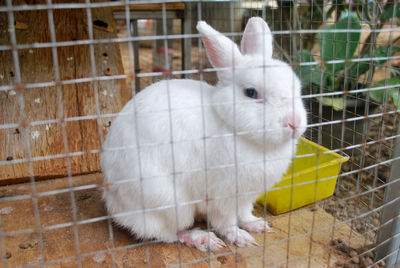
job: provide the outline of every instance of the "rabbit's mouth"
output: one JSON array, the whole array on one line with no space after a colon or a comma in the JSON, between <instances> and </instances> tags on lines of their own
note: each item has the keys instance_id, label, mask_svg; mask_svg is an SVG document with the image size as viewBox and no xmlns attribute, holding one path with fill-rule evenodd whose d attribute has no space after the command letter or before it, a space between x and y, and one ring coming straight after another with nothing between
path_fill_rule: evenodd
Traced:
<instances>
[{"instance_id":1,"label":"rabbit's mouth","mask_svg":"<svg viewBox=\"0 0 400 268\"><path fill-rule=\"evenodd\" d=\"M283 130L283 136L285 139L286 140L296 139L300 138L302 134L303 134L305 130L303 127L297 126L290 124L288 124Z\"/></svg>"},{"instance_id":2,"label":"rabbit's mouth","mask_svg":"<svg viewBox=\"0 0 400 268\"><path fill-rule=\"evenodd\" d=\"M304 132L304 129L301 127L290 124L288 124L289 128L292 130L293 136L296 139L300 137Z\"/></svg>"},{"instance_id":3,"label":"rabbit's mouth","mask_svg":"<svg viewBox=\"0 0 400 268\"><path fill-rule=\"evenodd\" d=\"M294 129L292 129L292 136L295 140L296 139L300 138L305 131L306 130L302 127L297 127Z\"/></svg>"},{"instance_id":4,"label":"rabbit's mouth","mask_svg":"<svg viewBox=\"0 0 400 268\"><path fill-rule=\"evenodd\" d=\"M298 130L297 129L297 126L295 124L289 123L288 122L288 126L294 131Z\"/></svg>"}]
</instances>

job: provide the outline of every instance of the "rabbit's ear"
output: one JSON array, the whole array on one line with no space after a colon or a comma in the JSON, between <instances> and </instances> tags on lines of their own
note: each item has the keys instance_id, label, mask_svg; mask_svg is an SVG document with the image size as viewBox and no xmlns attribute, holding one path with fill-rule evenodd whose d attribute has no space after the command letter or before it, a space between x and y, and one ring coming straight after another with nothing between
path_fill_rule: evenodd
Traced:
<instances>
[{"instance_id":1,"label":"rabbit's ear","mask_svg":"<svg viewBox=\"0 0 400 268\"><path fill-rule=\"evenodd\" d=\"M197 29L200 33L209 59L212 65L217 68L230 67L238 64L242 56L240 51L235 43L227 37L223 35L214 29L204 21L199 21L197 25Z\"/></svg>"},{"instance_id":2,"label":"rabbit's ear","mask_svg":"<svg viewBox=\"0 0 400 268\"><path fill-rule=\"evenodd\" d=\"M244 55L251 54L257 54L262 55L266 58L272 58L273 50L273 37L269 28L266 22L262 18L258 17L253 17L249 19L249 20L245 28L243 36L241 43L241 50Z\"/></svg>"}]
</instances>

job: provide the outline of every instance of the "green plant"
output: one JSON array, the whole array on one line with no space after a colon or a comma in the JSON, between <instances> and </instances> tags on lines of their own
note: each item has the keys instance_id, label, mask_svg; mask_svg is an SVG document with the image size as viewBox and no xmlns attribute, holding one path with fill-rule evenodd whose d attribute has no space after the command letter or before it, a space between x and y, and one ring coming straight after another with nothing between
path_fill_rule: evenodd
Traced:
<instances>
[{"instance_id":1,"label":"green plant","mask_svg":"<svg viewBox=\"0 0 400 268\"><path fill-rule=\"evenodd\" d=\"M400 106L400 98L399 94L400 86L400 77L393 77L386 80L382 80L372 85L373 88L377 88L383 86L397 86L392 88L379 90L370 91L370 97L376 101L381 103L385 101L387 97L391 98L395 106L399 108ZM387 94L386 98L385 94Z\"/></svg>"},{"instance_id":2,"label":"green plant","mask_svg":"<svg viewBox=\"0 0 400 268\"><path fill-rule=\"evenodd\" d=\"M367 38L364 45L360 51L355 55L356 50L360 42L361 16L364 22L371 23L371 28L383 28L384 22L394 17L400 18L400 4L388 4L382 7L374 5L366 1L360 1L367 5L367 9L360 9L363 11L349 12L344 9L340 10L342 15L335 23L324 26L323 31L317 34L320 51L318 60L313 56L309 50L302 49L297 55L296 60L297 64L311 62L315 64L311 65L299 65L294 69L301 79L304 90L311 90L311 93L347 91L356 88L359 81L359 77L365 74L366 80L362 87L378 87L384 85L396 85L400 83L399 73L392 69L394 77L371 84L375 66L381 68L387 61L387 57L393 56L400 48L393 46L381 46L375 47L376 41L376 34L371 33ZM388 90L376 90L370 92L370 96L373 100L380 102L384 101L385 93L397 106L399 103L399 86ZM332 106L334 109L339 110L343 109L344 101L343 95L339 95L338 97L318 98L323 104ZM367 59L364 61L351 61L351 59ZM329 61L339 60L339 62L329 62ZM365 10L370 11L364 15ZM392 44L396 41L392 39Z\"/></svg>"}]
</instances>

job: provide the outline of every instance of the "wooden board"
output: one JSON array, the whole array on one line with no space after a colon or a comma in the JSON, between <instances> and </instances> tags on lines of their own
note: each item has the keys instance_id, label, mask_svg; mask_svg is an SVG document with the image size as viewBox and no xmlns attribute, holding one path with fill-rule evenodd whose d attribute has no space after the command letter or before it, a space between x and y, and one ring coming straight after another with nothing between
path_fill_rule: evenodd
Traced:
<instances>
[{"instance_id":1,"label":"wooden board","mask_svg":"<svg viewBox=\"0 0 400 268\"><path fill-rule=\"evenodd\" d=\"M28 163L15 163L11 160L29 159L25 135L29 141L32 158L62 155L66 153L87 152L101 149L100 131L105 134L112 118L102 118L99 126L96 119L74 121L65 123L65 131L68 148L65 147L59 109L63 108L64 118L96 115L94 81L85 83L73 83L61 86L62 100L62 107L58 104L57 87L44 87L20 90L25 107L22 114L20 107L18 90L0 91L0 124L19 124L19 127L0 130L0 161L8 161L6 165L0 166L0 184L15 182L23 180L31 175ZM55 81L52 53L51 48L30 49L18 50L18 54L22 83L38 83ZM68 80L93 77L89 45L57 47L60 76L61 80ZM57 42L88 39L87 18L85 9L53 9L56 38ZM16 30L17 44L26 44L51 42L47 10L14 12L15 20L29 28ZM124 80L97 81L100 114L117 113L130 98L130 92ZM124 74L118 43L93 45L96 73L99 77L108 74ZM68 173L66 156L54 159L37 161L33 161L33 173L37 179L52 176L64 176ZM99 170L99 154L86 153L80 156L70 157L72 174L90 173ZM11 51L0 51L0 85L16 85L16 71L12 58ZM105 21L112 30L114 25L111 9L107 8L92 9L92 19ZM0 45L9 45L7 12L0 15ZM117 33L94 29L94 39L102 39L115 38ZM56 123L33 126L26 126L25 122L31 122L58 119ZM13 1L13 5L32 3L40 4L46 1L20 1ZM24 112L26 119L22 120ZM52 3L60 3L61 0Z\"/></svg>"},{"instance_id":2,"label":"wooden board","mask_svg":"<svg viewBox=\"0 0 400 268\"><path fill-rule=\"evenodd\" d=\"M253 234L260 247L238 248L231 245L219 251L209 254L182 245L179 254L178 244L153 243L148 241L145 246L126 231L115 226L111 227L112 237L107 220L100 220L76 226L80 257L83 267L111 267L113 259L117 267L155 267L162 267L192 262L188 267L209 267L208 259L212 267L263 267L285 267L287 263L289 267L335 267L336 262L350 261L348 256L332 247L330 243L332 239L340 239L353 248L361 248L368 242L362 236L355 232L347 225L336 220L319 207L315 209L303 208L292 213L275 216L268 215L268 220L273 228L273 232L265 234ZM37 231L34 206L32 199L0 203L1 224L3 233L31 229L36 231L30 233L9 235L4 238L5 251L8 266L14 266L39 263L41 258L39 233ZM54 228L42 232L43 257L45 261L53 263L45 267L76 267L78 253L75 241L75 231L73 226ZM64 224L73 222L71 195L69 191L65 193L54 194L38 198L38 210L41 227ZM73 196L75 201L78 221L93 219L106 215L100 189L76 191ZM7 197L32 194L30 183L0 187L0 197ZM37 192L44 192L68 188L69 183L67 178L36 182ZM72 177L73 186L90 185L102 185L103 179L101 174Z\"/></svg>"},{"instance_id":3,"label":"wooden board","mask_svg":"<svg viewBox=\"0 0 400 268\"><path fill-rule=\"evenodd\" d=\"M163 4L159 3L155 3L153 4L137 4L129 5L129 9L132 11L161 11L163 7ZM172 3L165 3L165 9L168 10L184 10L185 6L186 5L182 2L176 2ZM125 6L115 6L117 7L113 7L113 11L123 11L125 10Z\"/></svg>"}]
</instances>

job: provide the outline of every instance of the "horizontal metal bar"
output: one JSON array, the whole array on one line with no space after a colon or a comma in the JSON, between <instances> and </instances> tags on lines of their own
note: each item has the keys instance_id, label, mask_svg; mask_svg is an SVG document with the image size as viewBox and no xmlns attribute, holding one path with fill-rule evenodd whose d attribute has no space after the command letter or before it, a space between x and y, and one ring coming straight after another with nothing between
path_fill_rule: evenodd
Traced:
<instances>
[{"instance_id":1,"label":"horizontal metal bar","mask_svg":"<svg viewBox=\"0 0 400 268\"><path fill-rule=\"evenodd\" d=\"M163 19L163 15L162 11L130 11L130 15L129 19L131 20L146 19L153 19L151 20L159 19ZM166 11L165 14L166 19L178 19L182 17L179 13L181 12L173 11ZM118 20L122 20L126 19L126 13L123 11L115 11L114 13L113 11L114 17L114 19Z\"/></svg>"}]
</instances>

